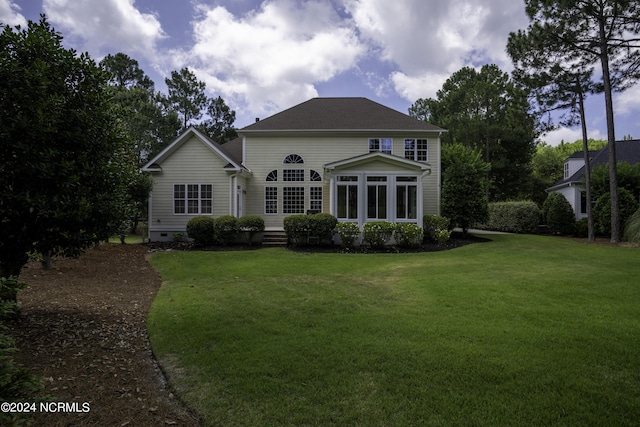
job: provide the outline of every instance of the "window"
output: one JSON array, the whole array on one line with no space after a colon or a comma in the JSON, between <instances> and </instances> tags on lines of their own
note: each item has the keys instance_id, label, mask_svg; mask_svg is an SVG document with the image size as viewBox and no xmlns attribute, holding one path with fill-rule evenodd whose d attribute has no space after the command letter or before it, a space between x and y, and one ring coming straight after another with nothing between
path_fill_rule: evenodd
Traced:
<instances>
[{"instance_id":1,"label":"window","mask_svg":"<svg viewBox=\"0 0 640 427\"><path fill-rule=\"evenodd\" d=\"M277 182L278 180L278 170L273 170L267 175L266 180L268 182Z\"/></svg>"},{"instance_id":2,"label":"window","mask_svg":"<svg viewBox=\"0 0 640 427\"><path fill-rule=\"evenodd\" d=\"M304 180L304 169L284 169L283 172L283 181L288 182L303 182Z\"/></svg>"},{"instance_id":3,"label":"window","mask_svg":"<svg viewBox=\"0 0 640 427\"><path fill-rule=\"evenodd\" d=\"M291 154L287 156L286 156L283 162L283 164L304 164L304 160L303 159L300 155L296 154Z\"/></svg>"},{"instance_id":4,"label":"window","mask_svg":"<svg viewBox=\"0 0 640 427\"><path fill-rule=\"evenodd\" d=\"M353 220L358 219L358 176L337 176L337 215L338 219L342 219Z\"/></svg>"},{"instance_id":5,"label":"window","mask_svg":"<svg viewBox=\"0 0 640 427\"><path fill-rule=\"evenodd\" d=\"M176 184L174 187L174 214L212 214L213 201L212 184Z\"/></svg>"},{"instance_id":6,"label":"window","mask_svg":"<svg viewBox=\"0 0 640 427\"><path fill-rule=\"evenodd\" d=\"M265 214L277 214L278 212L277 206L278 206L278 187L265 187Z\"/></svg>"},{"instance_id":7,"label":"window","mask_svg":"<svg viewBox=\"0 0 640 427\"><path fill-rule=\"evenodd\" d=\"M310 170L310 181L313 182L321 182L322 180L321 174L314 170Z\"/></svg>"},{"instance_id":8,"label":"window","mask_svg":"<svg viewBox=\"0 0 640 427\"><path fill-rule=\"evenodd\" d=\"M396 177L396 219L417 219L417 202L418 198L417 189L417 177Z\"/></svg>"},{"instance_id":9,"label":"window","mask_svg":"<svg viewBox=\"0 0 640 427\"><path fill-rule=\"evenodd\" d=\"M305 200L304 193L304 187L283 187L283 214L295 214L304 213Z\"/></svg>"},{"instance_id":10,"label":"window","mask_svg":"<svg viewBox=\"0 0 640 427\"><path fill-rule=\"evenodd\" d=\"M392 139L388 138L373 138L369 140L369 152L381 152L389 154L393 153L392 152Z\"/></svg>"},{"instance_id":11,"label":"window","mask_svg":"<svg viewBox=\"0 0 640 427\"><path fill-rule=\"evenodd\" d=\"M569 164L570 163L566 162L564 164L564 178L567 179L569 178Z\"/></svg>"},{"instance_id":12,"label":"window","mask_svg":"<svg viewBox=\"0 0 640 427\"><path fill-rule=\"evenodd\" d=\"M428 139L405 139L404 142L405 155L404 153L405 158L417 161L427 161L428 159L427 153L428 145Z\"/></svg>"},{"instance_id":13,"label":"window","mask_svg":"<svg viewBox=\"0 0 640 427\"><path fill-rule=\"evenodd\" d=\"M322 212L323 191L322 187L310 187L310 207L309 205L310 210L318 212Z\"/></svg>"},{"instance_id":14,"label":"window","mask_svg":"<svg viewBox=\"0 0 640 427\"><path fill-rule=\"evenodd\" d=\"M369 176L367 179L367 219L378 219L383 220L387 219L387 176Z\"/></svg>"}]
</instances>

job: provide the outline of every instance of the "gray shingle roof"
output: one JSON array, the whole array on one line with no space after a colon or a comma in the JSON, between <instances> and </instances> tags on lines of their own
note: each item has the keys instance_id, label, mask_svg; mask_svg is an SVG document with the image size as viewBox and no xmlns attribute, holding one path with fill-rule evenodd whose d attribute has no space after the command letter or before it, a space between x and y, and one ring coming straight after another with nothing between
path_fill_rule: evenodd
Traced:
<instances>
[{"instance_id":1,"label":"gray shingle roof","mask_svg":"<svg viewBox=\"0 0 640 427\"><path fill-rule=\"evenodd\" d=\"M625 141L616 141L616 155L618 163L625 162L634 165L640 162L640 140L629 140ZM608 149L608 145L601 150L593 152L590 151L590 164L591 168L608 164L608 158L609 154ZM584 165L570 177L566 179L563 179L554 184L551 188L558 187L573 182L580 182L584 180ZM570 156L570 158L584 158L583 154L581 152L577 152Z\"/></svg>"},{"instance_id":2,"label":"gray shingle roof","mask_svg":"<svg viewBox=\"0 0 640 427\"><path fill-rule=\"evenodd\" d=\"M347 131L366 130L401 130L424 131L444 131L443 129L412 117L365 98L314 98L243 128L238 132L249 131L288 131L299 130L304 131L327 130L343 130Z\"/></svg>"}]
</instances>

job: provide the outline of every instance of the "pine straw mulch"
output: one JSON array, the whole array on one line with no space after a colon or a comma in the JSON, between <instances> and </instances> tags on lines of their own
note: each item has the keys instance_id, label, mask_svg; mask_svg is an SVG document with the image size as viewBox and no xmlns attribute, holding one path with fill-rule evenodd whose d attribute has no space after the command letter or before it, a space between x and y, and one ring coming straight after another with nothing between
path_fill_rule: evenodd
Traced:
<instances>
[{"instance_id":1,"label":"pine straw mulch","mask_svg":"<svg viewBox=\"0 0 640 427\"><path fill-rule=\"evenodd\" d=\"M18 293L18 299L22 306L20 319L10 324L11 334L16 340L19 352L14 355L15 364L28 368L35 374L44 378L45 393L53 402L83 403L88 401L91 411L84 413L35 413L31 419L35 426L200 426L199 420L180 403L169 388L152 354L146 328L147 313L161 283L160 277L145 260L149 248L143 245L104 244L88 251L80 259L56 259L53 270L43 271L39 263L33 262L24 269L19 280L29 286Z\"/></svg>"}]
</instances>

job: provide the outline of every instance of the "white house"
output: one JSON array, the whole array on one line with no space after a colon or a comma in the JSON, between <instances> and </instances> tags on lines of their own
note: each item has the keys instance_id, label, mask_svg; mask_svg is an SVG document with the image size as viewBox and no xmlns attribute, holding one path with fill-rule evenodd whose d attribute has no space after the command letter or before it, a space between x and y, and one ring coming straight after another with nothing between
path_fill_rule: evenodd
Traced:
<instances>
[{"instance_id":1,"label":"white house","mask_svg":"<svg viewBox=\"0 0 640 427\"><path fill-rule=\"evenodd\" d=\"M143 170L151 173L154 184L149 203L149 237L151 241L171 240L174 233L184 233L189 219L195 216L258 215L265 219L266 230L283 230L283 218L292 214L323 212L332 214L340 220L362 224L368 221L412 222L421 225L423 214L440 214L440 137L444 130L364 98L315 98L239 130L240 137L221 146L193 128L189 129L144 166Z\"/></svg>"},{"instance_id":2,"label":"white house","mask_svg":"<svg viewBox=\"0 0 640 427\"><path fill-rule=\"evenodd\" d=\"M568 200L574 211L576 220L587 217L586 193L584 187L584 175L585 161L583 152L576 152L569 157L565 162L564 167L564 177L551 187L546 190L549 193L556 192L561 194ZM640 162L640 140L616 141L616 155L618 163L625 162L634 165ZM603 149L589 152L590 162L591 168L608 164L608 147L604 147Z\"/></svg>"}]
</instances>

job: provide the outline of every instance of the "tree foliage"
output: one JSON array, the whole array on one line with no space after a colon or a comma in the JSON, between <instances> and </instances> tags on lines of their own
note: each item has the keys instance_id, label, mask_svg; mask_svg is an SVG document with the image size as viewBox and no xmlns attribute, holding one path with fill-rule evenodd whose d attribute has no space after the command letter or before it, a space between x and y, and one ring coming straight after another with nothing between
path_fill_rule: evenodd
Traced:
<instances>
[{"instance_id":1,"label":"tree foliage","mask_svg":"<svg viewBox=\"0 0 640 427\"><path fill-rule=\"evenodd\" d=\"M620 216L618 198L613 101L612 92L626 89L640 77L640 39L637 35L640 31L640 3L636 1L622 0L525 0L526 10L531 22L524 36L541 42L531 43L528 48L536 51L535 56L557 58L557 62L579 70L587 70L598 65L602 72L602 78L597 82L596 89L604 93L609 151L611 206L611 242L618 242L620 237Z\"/></svg>"},{"instance_id":2,"label":"tree foliage","mask_svg":"<svg viewBox=\"0 0 640 427\"><path fill-rule=\"evenodd\" d=\"M117 105L120 118L124 126L137 157L137 162L140 167L176 138L181 127L181 123L177 113L168 108L168 102L163 94L154 92L154 83L139 66L137 61L122 53L118 53L114 56L109 55L102 60L100 64L110 75L109 83L114 88L113 101Z\"/></svg>"},{"instance_id":3,"label":"tree foliage","mask_svg":"<svg viewBox=\"0 0 640 427\"><path fill-rule=\"evenodd\" d=\"M486 162L491 164L489 175L489 199L494 200L502 200L518 198L527 187L530 180L530 161L534 151L536 132L536 119L531 113L526 91L517 85L495 65L485 65L478 71L470 67L463 68L452 75L438 92L436 99L418 99L409 110L410 115L427 120L431 123L449 130L442 138L444 144L459 143L480 149Z\"/></svg>"},{"instance_id":4,"label":"tree foliage","mask_svg":"<svg viewBox=\"0 0 640 427\"><path fill-rule=\"evenodd\" d=\"M222 144L231 140L237 137L237 133L233 125L235 121L236 115L235 111L231 110L230 108L220 96L216 98L212 98L208 100L208 104L207 111L209 118L199 125L198 128L217 142Z\"/></svg>"},{"instance_id":5,"label":"tree foliage","mask_svg":"<svg viewBox=\"0 0 640 427\"><path fill-rule=\"evenodd\" d=\"M486 182L485 174L490 170L490 165L482 160L482 155L479 150L457 143L442 146L442 167L443 171L442 196L442 215L450 219L451 224L462 228L464 235L472 224L486 221L488 216L488 203L485 190Z\"/></svg>"},{"instance_id":6,"label":"tree foliage","mask_svg":"<svg viewBox=\"0 0 640 427\"><path fill-rule=\"evenodd\" d=\"M168 101L171 106L182 118L183 129L187 129L193 120L200 120L207 103L207 98L205 94L206 84L198 80L193 72L187 68L184 68L179 71L171 71L171 78L166 78L165 82L168 88Z\"/></svg>"},{"instance_id":7,"label":"tree foliage","mask_svg":"<svg viewBox=\"0 0 640 427\"><path fill-rule=\"evenodd\" d=\"M75 51L65 49L62 44L62 36L53 30L42 15L39 23L29 22L27 29L5 27L0 35L0 207L0 277L18 276L32 251L47 254L75 255L98 240L108 238L110 226L120 219L118 206L123 197L123 173L136 172L136 166L127 147L126 138L113 111L107 82L109 77L87 54L77 55Z\"/></svg>"}]
</instances>

